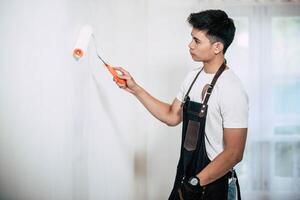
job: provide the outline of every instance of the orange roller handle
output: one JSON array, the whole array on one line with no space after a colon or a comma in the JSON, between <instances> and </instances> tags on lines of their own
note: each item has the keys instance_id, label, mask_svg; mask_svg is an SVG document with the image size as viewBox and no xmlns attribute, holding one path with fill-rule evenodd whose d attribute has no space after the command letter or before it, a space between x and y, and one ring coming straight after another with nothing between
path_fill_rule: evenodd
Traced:
<instances>
[{"instance_id":1,"label":"orange roller handle","mask_svg":"<svg viewBox=\"0 0 300 200\"><path fill-rule=\"evenodd\" d=\"M105 65L114 78L119 84L126 85L126 80L122 79L117 76L118 74L117 70L113 69L113 67L111 67L111 66L107 64L108 65Z\"/></svg>"}]
</instances>

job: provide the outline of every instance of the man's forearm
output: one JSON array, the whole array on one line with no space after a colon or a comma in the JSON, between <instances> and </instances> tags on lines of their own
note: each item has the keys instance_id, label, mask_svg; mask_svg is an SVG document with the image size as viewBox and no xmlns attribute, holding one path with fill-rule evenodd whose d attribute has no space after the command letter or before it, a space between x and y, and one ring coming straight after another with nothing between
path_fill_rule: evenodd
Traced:
<instances>
[{"instance_id":1,"label":"man's forearm","mask_svg":"<svg viewBox=\"0 0 300 200\"><path fill-rule=\"evenodd\" d=\"M134 95L144 106L154 117L166 124L172 126L172 125L176 125L176 121L177 120L173 119L171 111L171 105L160 101L152 96L145 90L142 87L138 86L138 87L134 93Z\"/></svg>"},{"instance_id":2,"label":"man's forearm","mask_svg":"<svg viewBox=\"0 0 300 200\"><path fill-rule=\"evenodd\" d=\"M221 153L210 163L198 174L197 175L200 180L200 182L201 186L206 185L214 181L223 176L238 163L240 162L242 158L235 152L233 151L226 151L226 150Z\"/></svg>"}]
</instances>

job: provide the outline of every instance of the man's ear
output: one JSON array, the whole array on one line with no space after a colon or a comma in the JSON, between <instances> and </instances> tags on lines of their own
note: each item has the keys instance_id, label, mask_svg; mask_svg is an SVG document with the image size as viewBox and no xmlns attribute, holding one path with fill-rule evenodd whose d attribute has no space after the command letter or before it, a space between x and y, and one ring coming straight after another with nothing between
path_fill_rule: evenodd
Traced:
<instances>
[{"instance_id":1,"label":"man's ear","mask_svg":"<svg viewBox=\"0 0 300 200\"><path fill-rule=\"evenodd\" d=\"M216 55L223 52L224 46L225 45L221 42L215 42L214 45L214 52Z\"/></svg>"}]
</instances>

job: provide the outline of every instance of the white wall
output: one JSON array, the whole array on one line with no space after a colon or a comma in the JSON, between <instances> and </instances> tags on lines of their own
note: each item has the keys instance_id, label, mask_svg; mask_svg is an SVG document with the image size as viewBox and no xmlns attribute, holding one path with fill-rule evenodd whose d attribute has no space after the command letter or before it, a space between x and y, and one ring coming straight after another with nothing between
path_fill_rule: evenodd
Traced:
<instances>
[{"instance_id":1,"label":"white wall","mask_svg":"<svg viewBox=\"0 0 300 200\"><path fill-rule=\"evenodd\" d=\"M1 45L0 74L1 83L0 88L0 114L1 120L0 137L0 189L1 199L51 199L55 200L80 199L133 199L134 175L133 150L135 146L135 134L140 127L134 125L137 118L138 109L133 98L121 91L115 86L106 70L97 59L92 44L90 47L88 56L79 61L74 60L71 52L81 26L85 24L92 24L95 29L98 45L105 58L113 64L123 64L127 66L145 66L144 52L139 50L145 49L145 44L141 39L145 33L143 26L145 14L141 8L145 7L143 2L99 1L0 1L0 41Z\"/></svg>"},{"instance_id":2,"label":"white wall","mask_svg":"<svg viewBox=\"0 0 300 200\"><path fill-rule=\"evenodd\" d=\"M148 58L147 81L144 85L153 95L166 102L172 102L176 95L183 80L185 75L192 67L196 67L198 63L193 63L189 56L188 45L190 41L190 28L186 20L189 14L198 10L196 1L165 1L155 0L153 1L148 1L148 49L147 54ZM180 150L181 126L173 127L169 127L157 121L152 120L149 117L147 126L148 134L147 141L148 163L147 167L148 182L148 199L167 199L173 186Z\"/></svg>"}]
</instances>

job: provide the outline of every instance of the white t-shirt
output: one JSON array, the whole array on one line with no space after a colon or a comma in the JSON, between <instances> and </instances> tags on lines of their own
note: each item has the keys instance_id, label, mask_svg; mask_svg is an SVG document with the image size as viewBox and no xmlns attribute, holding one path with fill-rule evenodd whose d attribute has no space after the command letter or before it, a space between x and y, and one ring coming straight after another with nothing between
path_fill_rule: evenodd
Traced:
<instances>
[{"instance_id":1,"label":"white t-shirt","mask_svg":"<svg viewBox=\"0 0 300 200\"><path fill-rule=\"evenodd\" d=\"M244 89L240 80L231 69L227 69L221 74L216 83L208 102L208 108L205 131L207 138L205 138L206 151L211 161L224 150L223 133L223 128L248 128L248 97ZM190 100L200 103L202 102L202 90L206 84L210 84L215 74L208 74L203 70L201 71L189 94ZM197 68L189 73L183 82L179 91L176 97L178 100L182 102L194 78L201 68Z\"/></svg>"}]
</instances>

